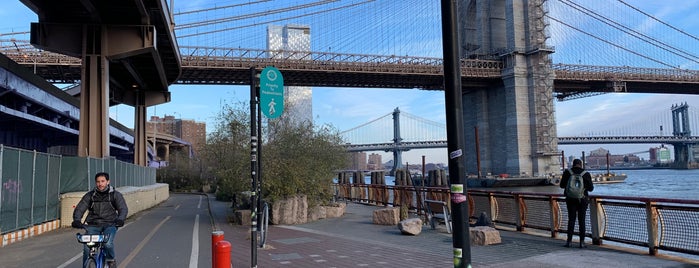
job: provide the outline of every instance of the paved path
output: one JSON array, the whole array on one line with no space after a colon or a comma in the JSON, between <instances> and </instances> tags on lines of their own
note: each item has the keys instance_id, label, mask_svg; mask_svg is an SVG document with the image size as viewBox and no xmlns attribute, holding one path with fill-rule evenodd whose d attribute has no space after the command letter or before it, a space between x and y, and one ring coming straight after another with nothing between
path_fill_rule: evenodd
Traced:
<instances>
[{"instance_id":1,"label":"paved path","mask_svg":"<svg viewBox=\"0 0 699 268\"><path fill-rule=\"evenodd\" d=\"M443 226L434 231L425 225L421 234L417 236L401 235L396 226L381 226L372 224L372 212L380 207L349 203L344 216L301 225L287 226L270 226L268 246L257 251L257 267L269 268L284 267L304 268L311 267L453 267L452 254L452 236L446 233ZM228 219L232 212L230 203L216 201L210 196L183 194L172 194L169 199L156 207L129 217L126 226L118 232L116 243L119 267L212 267L210 234L215 230L222 230L226 240L232 243L232 263L235 268L252 267L249 227L229 224ZM589 245L587 249L563 248L563 241L546 237L501 230L502 244L470 247L473 267L693 267L699 267L699 256L694 256L694 262L645 255L643 250L632 252L612 248ZM63 228L0 248L0 267L80 267L81 247L75 240L76 229Z\"/></svg>"},{"instance_id":2,"label":"paved path","mask_svg":"<svg viewBox=\"0 0 699 268\"><path fill-rule=\"evenodd\" d=\"M268 247L257 251L258 256L257 261L258 267L453 267L452 252L452 238L442 227L432 231L427 225L419 236L401 235L396 226L381 226L372 224L372 211L381 207L359 204L349 203L345 215L339 218L322 220L302 225L286 226L270 226ZM472 263L473 267L652 267L699 267L699 256L693 261L646 255L642 251L632 252L608 246L598 246L590 245L585 249L561 247L565 241L548 237L501 230L502 243L497 245L471 247ZM232 261L234 267L251 267L250 233L249 228L229 224L225 221L230 213L227 203L212 201L211 203L217 225L225 234L225 239L233 244Z\"/></svg>"}]
</instances>

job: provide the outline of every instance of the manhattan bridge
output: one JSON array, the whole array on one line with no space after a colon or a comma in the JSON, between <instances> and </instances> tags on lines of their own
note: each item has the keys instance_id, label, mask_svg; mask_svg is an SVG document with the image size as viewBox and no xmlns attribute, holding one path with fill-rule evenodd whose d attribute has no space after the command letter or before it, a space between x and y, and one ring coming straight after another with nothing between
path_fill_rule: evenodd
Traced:
<instances>
[{"instance_id":1,"label":"manhattan bridge","mask_svg":"<svg viewBox=\"0 0 699 268\"><path fill-rule=\"evenodd\" d=\"M382 88L404 88L416 90L443 90L441 18L439 1L408 0L404 1L278 1L261 0L223 5L172 2L169 6L141 9L139 14L122 13L132 7L121 2L94 6L59 5L38 1L34 11L39 14L39 23L33 24L31 30L0 34L0 52L50 82L58 84L78 84L87 78L103 79L86 69L86 59L96 58L108 64L108 92L98 83L80 86L83 91L100 91L111 100L105 105L125 104L137 107L137 127L145 119L144 108L169 101L168 84L202 84L250 85L251 71L272 65L282 70L286 86ZM576 1L566 0L498 1L472 0L459 2L462 86L466 148L475 148L475 137L480 136L480 156L485 168L495 173L543 174L558 170L558 144L581 142L557 135L553 102L611 93L630 93L699 94L699 60L696 35L623 1ZM306 29L311 36L310 50L269 49L266 34L269 25L286 25ZM134 145L137 157L144 146L137 144L146 137L136 127ZM92 149L101 145L87 144L84 151L91 156L103 157L105 153ZM392 134L388 141L399 142L391 127L369 135ZM94 38L104 44L101 50L87 51ZM466 154L467 169L474 170L475 155ZM691 131L678 130L675 134L691 140ZM415 141L442 141L439 137L423 136ZM683 122L689 118L685 109L677 119ZM632 131L617 136L640 136ZM682 141L689 145L681 150L690 150L693 141ZM89 124L101 124L100 118L92 119ZM52 117L65 117L57 111Z\"/></svg>"}]
</instances>

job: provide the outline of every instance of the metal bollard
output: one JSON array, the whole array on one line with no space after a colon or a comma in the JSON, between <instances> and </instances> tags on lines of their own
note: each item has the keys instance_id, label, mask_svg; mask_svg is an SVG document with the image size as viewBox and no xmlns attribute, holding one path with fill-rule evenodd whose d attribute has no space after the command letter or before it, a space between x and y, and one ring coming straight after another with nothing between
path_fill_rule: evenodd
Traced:
<instances>
[{"instance_id":1,"label":"metal bollard","mask_svg":"<svg viewBox=\"0 0 699 268\"><path fill-rule=\"evenodd\" d=\"M231 268L231 244L227 241L223 240L215 243L215 255L214 253L215 258L213 259L214 263L214 268Z\"/></svg>"},{"instance_id":2,"label":"metal bollard","mask_svg":"<svg viewBox=\"0 0 699 268\"><path fill-rule=\"evenodd\" d=\"M211 238L212 244L212 267L215 268L216 268L216 251L215 246L216 248L216 243L220 241L223 241L224 237L224 232L222 231L213 231L212 234Z\"/></svg>"}]
</instances>

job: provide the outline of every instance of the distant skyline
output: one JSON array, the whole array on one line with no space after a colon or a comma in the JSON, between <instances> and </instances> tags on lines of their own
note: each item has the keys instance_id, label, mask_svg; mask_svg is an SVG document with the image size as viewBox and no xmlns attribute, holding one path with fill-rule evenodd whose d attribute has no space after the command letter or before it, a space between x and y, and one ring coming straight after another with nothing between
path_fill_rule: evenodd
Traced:
<instances>
[{"instance_id":1,"label":"distant skyline","mask_svg":"<svg viewBox=\"0 0 699 268\"><path fill-rule=\"evenodd\" d=\"M412 89L388 89L334 88L314 87L312 95L313 117L316 124L329 124L341 131L360 125L391 112L397 106L403 111L437 122L445 122L444 92ZM669 112L672 104L687 103L692 107L699 108L699 96L692 95L643 94L613 93L562 102L555 101L557 131L559 136L573 136L613 129L650 116ZM214 120L224 103L249 102L249 88L245 86L195 85L172 85L170 89L172 96L172 102L147 108L147 117L170 115L183 119L190 119L207 123L207 132L212 132L214 125ZM699 1L681 1L677 0L657 1L633 0L627 2L695 36L699 36ZM5 1L0 12L4 18L0 25L0 33L28 31L30 23L37 21L36 15L18 1ZM564 150L566 155L580 155L583 150L587 152L601 147L609 150L613 154L619 154L642 151L660 144L602 145L559 146L559 150ZM421 156L425 154L427 163L447 163L446 149L433 149L429 150L414 150L403 153L403 162L421 163ZM122 105L110 108L110 116L128 127L133 127L133 108ZM597 51L581 49L579 57L605 57ZM392 154L381 152L384 163L392 158ZM554 41L564 43L567 39L562 36L554 36ZM639 22L639 26L651 27L655 22ZM699 50L699 43L695 40L695 48ZM213 1L198 1L205 4ZM552 44L560 48L562 44Z\"/></svg>"}]
</instances>

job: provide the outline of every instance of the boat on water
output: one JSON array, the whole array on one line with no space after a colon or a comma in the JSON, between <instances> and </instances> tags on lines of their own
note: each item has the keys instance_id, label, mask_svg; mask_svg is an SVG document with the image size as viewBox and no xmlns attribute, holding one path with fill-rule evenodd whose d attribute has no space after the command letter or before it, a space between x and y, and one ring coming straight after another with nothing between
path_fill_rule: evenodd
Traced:
<instances>
[{"instance_id":1,"label":"boat on water","mask_svg":"<svg viewBox=\"0 0 699 268\"><path fill-rule=\"evenodd\" d=\"M627 175L622 173L623 174L617 174L608 172L606 173L591 174L592 176L592 182L596 184L618 183L624 182L627 177Z\"/></svg>"},{"instance_id":2,"label":"boat on water","mask_svg":"<svg viewBox=\"0 0 699 268\"><path fill-rule=\"evenodd\" d=\"M472 188L508 187L516 187L537 186L558 185L560 182L560 176L531 177L510 177L502 174L497 176L487 176L480 178L471 176L467 178L467 187Z\"/></svg>"},{"instance_id":3,"label":"boat on water","mask_svg":"<svg viewBox=\"0 0 699 268\"><path fill-rule=\"evenodd\" d=\"M627 177L627 175L622 173L623 174L617 174L610 172L610 166L609 153L607 153L606 158L606 173L591 173L592 177L592 181L595 185L596 184L619 183L624 182Z\"/></svg>"}]
</instances>

